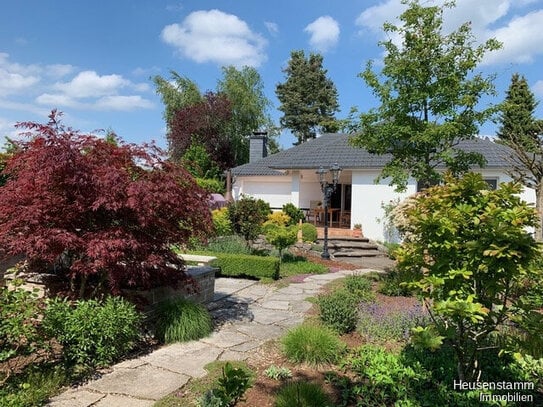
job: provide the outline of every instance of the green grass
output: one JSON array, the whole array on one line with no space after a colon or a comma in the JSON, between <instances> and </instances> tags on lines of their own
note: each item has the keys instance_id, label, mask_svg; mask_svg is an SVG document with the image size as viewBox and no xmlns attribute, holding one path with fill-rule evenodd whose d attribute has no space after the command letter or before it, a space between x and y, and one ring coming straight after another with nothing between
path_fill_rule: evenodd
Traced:
<instances>
[{"instance_id":1,"label":"green grass","mask_svg":"<svg viewBox=\"0 0 543 407\"><path fill-rule=\"evenodd\" d=\"M210 315L206 308L199 304L194 303L184 299L178 299L174 300L167 300L160 304L156 330L157 337L165 343L182 342L199 339L208 336L212 331L212 320Z\"/></svg>"},{"instance_id":2,"label":"green grass","mask_svg":"<svg viewBox=\"0 0 543 407\"><path fill-rule=\"evenodd\" d=\"M280 277L283 278L303 274L323 274L329 272L328 268L320 264L310 262L306 258L299 256L294 256L288 253L286 253L280 266Z\"/></svg>"},{"instance_id":3,"label":"green grass","mask_svg":"<svg viewBox=\"0 0 543 407\"><path fill-rule=\"evenodd\" d=\"M0 406L11 407L16 407L37 406L42 405L52 396L58 393L61 388L69 383L69 378L67 373L62 366L49 367L41 365L35 368L4 385L0 389Z\"/></svg>"},{"instance_id":4,"label":"green grass","mask_svg":"<svg viewBox=\"0 0 543 407\"><path fill-rule=\"evenodd\" d=\"M182 389L182 393L178 390L156 402L152 407L197 407L197 399L207 391L213 388L218 380L222 375L222 370L226 363L226 361L215 361L206 365L205 370L209 373L205 376L200 378L190 380ZM246 362L234 361L228 362L235 368L242 368L254 377L254 373L249 368Z\"/></svg>"},{"instance_id":5,"label":"green grass","mask_svg":"<svg viewBox=\"0 0 543 407\"><path fill-rule=\"evenodd\" d=\"M279 390L277 394L274 406L277 407L312 407L316 406L323 407L332 406L330 398L317 383L314 383L302 381L294 381L288 383Z\"/></svg>"},{"instance_id":6,"label":"green grass","mask_svg":"<svg viewBox=\"0 0 543 407\"><path fill-rule=\"evenodd\" d=\"M289 331L282 339L283 352L290 361L297 363L304 362L313 365L334 364L345 351L345 346L340 340L337 335L327 328L319 325L311 324L303 324Z\"/></svg>"}]
</instances>

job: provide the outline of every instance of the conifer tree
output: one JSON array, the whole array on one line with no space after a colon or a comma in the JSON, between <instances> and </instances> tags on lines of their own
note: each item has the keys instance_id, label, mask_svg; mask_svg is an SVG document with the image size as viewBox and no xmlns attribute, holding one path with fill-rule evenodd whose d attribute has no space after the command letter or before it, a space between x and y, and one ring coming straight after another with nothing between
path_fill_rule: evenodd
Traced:
<instances>
[{"instance_id":1,"label":"conifer tree","mask_svg":"<svg viewBox=\"0 0 543 407\"><path fill-rule=\"evenodd\" d=\"M517 73L512 76L511 82L506 94L506 99L501 105L499 121L500 125L497 135L501 142L513 149L514 155L512 160L513 170L511 175L525 186L534 189L536 194L536 208L540 217L536 231L536 240L543 241L543 233L542 229L543 221L543 141L541 137L543 133L542 121L535 118L534 114L538 103L525 78Z\"/></svg>"},{"instance_id":2,"label":"conifer tree","mask_svg":"<svg viewBox=\"0 0 543 407\"><path fill-rule=\"evenodd\" d=\"M298 140L298 144L315 137L317 132L328 132L337 131L338 125L334 115L339 109L337 89L331 79L326 76L327 72L323 67L323 57L319 54L312 53L306 58L303 50L291 52L291 57L287 66L283 71L286 76L285 82L277 85L276 94L281 104L279 108L283 113L280 122L282 126L291 130Z\"/></svg>"}]
</instances>

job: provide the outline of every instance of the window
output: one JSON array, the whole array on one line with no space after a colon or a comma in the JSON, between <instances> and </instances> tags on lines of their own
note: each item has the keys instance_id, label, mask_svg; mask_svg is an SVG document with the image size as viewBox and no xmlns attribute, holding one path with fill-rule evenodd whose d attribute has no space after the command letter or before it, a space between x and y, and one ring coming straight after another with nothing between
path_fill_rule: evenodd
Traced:
<instances>
[{"instance_id":1,"label":"window","mask_svg":"<svg viewBox=\"0 0 543 407\"><path fill-rule=\"evenodd\" d=\"M491 190L496 190L498 185L498 179L496 178L484 178L484 180L489 186Z\"/></svg>"}]
</instances>

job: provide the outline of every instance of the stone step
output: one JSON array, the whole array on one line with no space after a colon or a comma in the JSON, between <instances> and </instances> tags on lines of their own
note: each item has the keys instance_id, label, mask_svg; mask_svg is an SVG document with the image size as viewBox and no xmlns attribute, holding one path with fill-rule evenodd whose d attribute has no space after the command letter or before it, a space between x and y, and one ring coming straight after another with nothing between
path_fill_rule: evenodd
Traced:
<instances>
[{"instance_id":1,"label":"stone step","mask_svg":"<svg viewBox=\"0 0 543 407\"><path fill-rule=\"evenodd\" d=\"M368 250L378 250L378 246L376 244L368 242L348 241L337 241L333 240L328 242L329 248L333 248L337 250L347 250L351 249Z\"/></svg>"},{"instance_id":2,"label":"stone step","mask_svg":"<svg viewBox=\"0 0 543 407\"><path fill-rule=\"evenodd\" d=\"M383 256L383 253L377 250L353 250L349 251L333 251L329 252L336 258L341 257L374 257Z\"/></svg>"}]
</instances>

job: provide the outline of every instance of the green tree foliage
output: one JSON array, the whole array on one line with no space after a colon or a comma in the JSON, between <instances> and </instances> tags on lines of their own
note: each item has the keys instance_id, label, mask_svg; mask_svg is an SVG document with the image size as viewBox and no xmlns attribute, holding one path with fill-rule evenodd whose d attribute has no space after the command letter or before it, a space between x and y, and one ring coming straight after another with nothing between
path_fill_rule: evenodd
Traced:
<instances>
[{"instance_id":1,"label":"green tree foliage","mask_svg":"<svg viewBox=\"0 0 543 407\"><path fill-rule=\"evenodd\" d=\"M264 93L264 86L258 71L251 67L237 68L231 66L223 68L223 77L218 82L216 91L203 94L194 82L171 70L171 81L158 76L153 77L157 93L160 94L165 107L164 117L168 128L168 138L171 156L178 160L186 151L194 140L205 146L208 152L219 167L238 165L248 162L249 152L249 136L257 129L267 129L270 143L274 150L278 148L274 138L278 134L268 113L271 103Z\"/></svg>"},{"instance_id":2,"label":"green tree foliage","mask_svg":"<svg viewBox=\"0 0 543 407\"><path fill-rule=\"evenodd\" d=\"M516 72L512 77L505 99L501 106L499 119L500 127L497 134L501 142L513 149L514 153L513 162L513 177L527 187L534 189L536 193L536 208L541 217L536 230L536 240L543 240L542 224L543 220L543 141L541 137L543 133L543 121L536 119L534 115L538 102L531 91L525 78Z\"/></svg>"},{"instance_id":3,"label":"green tree foliage","mask_svg":"<svg viewBox=\"0 0 543 407\"><path fill-rule=\"evenodd\" d=\"M319 54L312 53L306 58L303 50L291 51L291 57L287 66L283 71L286 76L285 82L277 85L276 94L281 104L279 108L283 113L280 122L283 127L290 129L297 138L300 144L310 139L315 137L317 132L330 132L337 131L338 127L334 115L339 109L337 89L331 79L326 76L327 72L323 67L323 57Z\"/></svg>"},{"instance_id":4,"label":"green tree foliage","mask_svg":"<svg viewBox=\"0 0 543 407\"><path fill-rule=\"evenodd\" d=\"M297 228L294 226L286 227L288 226L276 226L267 230L266 237L267 241L275 247L279 252L279 258L281 262L283 255L283 251L292 245L297 242Z\"/></svg>"},{"instance_id":5,"label":"green tree foliage","mask_svg":"<svg viewBox=\"0 0 543 407\"><path fill-rule=\"evenodd\" d=\"M248 162L249 156L249 137L253 131L264 129L268 131L268 136L273 145L275 133L273 122L268 112L272 105L271 101L267 98L264 92L264 84L260 75L255 68L246 66L240 69L231 66L222 68L223 78L217 82L217 92L226 95L231 104L232 112L232 117L227 126L229 134L232 138L233 147L238 151L237 163L240 164Z\"/></svg>"},{"instance_id":6,"label":"green tree foliage","mask_svg":"<svg viewBox=\"0 0 543 407\"><path fill-rule=\"evenodd\" d=\"M152 78L156 88L156 93L160 95L165 108L164 118L169 129L169 127L176 111L185 107L190 106L202 101L203 97L198 87L194 82L172 70L170 72L171 80L168 80L158 75Z\"/></svg>"},{"instance_id":7,"label":"green tree foliage","mask_svg":"<svg viewBox=\"0 0 543 407\"><path fill-rule=\"evenodd\" d=\"M531 273L542 273L529 268L529 264L540 252L538 245L526 228L535 225L536 217L535 211L517 195L521 192L520 184L502 184L498 190L490 190L480 174L467 173L460 181L448 176L446 185L433 187L415 196L411 205L405 206L404 215L407 221L404 225L405 241L398 253L398 270L413 274L413 282L409 286L416 289L423 299L434 323L426 327L417 329L415 339L422 344L436 349L444 338L451 343L456 353L459 379L476 380L480 373L479 361L489 335L497 330L499 326L519 312L520 303L513 295L525 279L535 278Z\"/></svg>"},{"instance_id":8,"label":"green tree foliage","mask_svg":"<svg viewBox=\"0 0 543 407\"><path fill-rule=\"evenodd\" d=\"M232 202L228 207L228 212L232 227L235 233L243 237L248 241L251 241L255 239L261 231L262 225L266 220L271 211L269 204L261 199L255 199L248 196L244 196L237 201Z\"/></svg>"},{"instance_id":9,"label":"green tree foliage","mask_svg":"<svg viewBox=\"0 0 543 407\"><path fill-rule=\"evenodd\" d=\"M395 26L386 22L384 29L390 39L379 44L385 48L384 67L380 73L374 72L371 60L360 75L380 102L380 106L360 115L359 133L353 140L354 144L376 154L390 153L392 157L380 174L380 179L391 177L391 185L396 185L400 190L404 189L409 175L428 184L441 180L441 175L434 169L439 165L444 165L455 173L465 172L474 164L484 165L484 161L481 155L467 153L455 148L459 141L472 138L478 133L478 126L487 121L494 111L491 107L478 110L478 103L484 95L494 94L493 77L485 77L474 71L486 52L498 49L500 45L496 40L491 39L476 47L469 23L465 23L449 34L443 34L443 8L435 6L428 7L421 5L418 0L403 0L409 7L400 17L401 25ZM396 36L402 39L401 46L395 40ZM449 2L444 7L452 7L455 2Z\"/></svg>"},{"instance_id":10,"label":"green tree foliage","mask_svg":"<svg viewBox=\"0 0 543 407\"><path fill-rule=\"evenodd\" d=\"M196 141L194 141L185 152L181 158L181 162L186 169L196 178L215 179L220 177L220 170L216 163L211 158L204 145Z\"/></svg>"}]
</instances>

